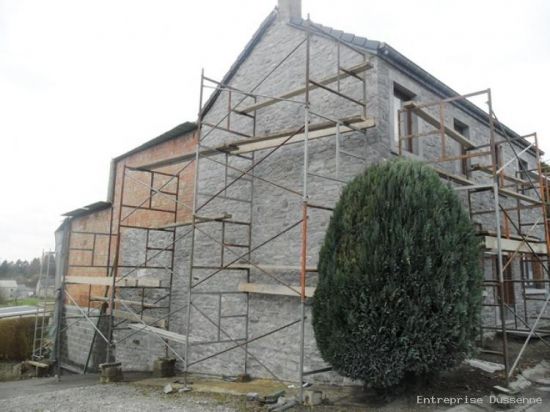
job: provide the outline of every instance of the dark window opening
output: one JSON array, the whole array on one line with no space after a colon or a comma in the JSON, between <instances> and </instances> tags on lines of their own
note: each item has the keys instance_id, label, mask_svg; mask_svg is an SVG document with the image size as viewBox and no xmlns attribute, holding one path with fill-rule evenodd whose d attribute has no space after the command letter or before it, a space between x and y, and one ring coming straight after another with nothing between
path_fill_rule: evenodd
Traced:
<instances>
[{"instance_id":1,"label":"dark window opening","mask_svg":"<svg viewBox=\"0 0 550 412\"><path fill-rule=\"evenodd\" d=\"M413 153L416 145L415 138L411 138L415 133L415 123L412 112L408 111L399 113L400 110L404 108L405 103L414 99L415 95L396 85L394 86L393 101L393 116L394 128L393 141L395 148L398 148L400 143L399 139L401 138L401 149Z\"/></svg>"},{"instance_id":2,"label":"dark window opening","mask_svg":"<svg viewBox=\"0 0 550 412\"><path fill-rule=\"evenodd\" d=\"M470 164L469 159L465 157L467 154L465 147L459 142L453 140L455 148L457 146L456 154L463 157L457 161L457 168L462 175L469 176L470 174ZM470 131L469 126L458 120L459 119L454 119L453 126L454 130L466 138L470 138Z\"/></svg>"},{"instance_id":3,"label":"dark window opening","mask_svg":"<svg viewBox=\"0 0 550 412\"><path fill-rule=\"evenodd\" d=\"M535 255L529 255L526 257L522 258L522 263L521 267L523 278L527 281L524 285L528 288L545 289L544 274L544 270L542 265Z\"/></svg>"},{"instance_id":4,"label":"dark window opening","mask_svg":"<svg viewBox=\"0 0 550 412\"><path fill-rule=\"evenodd\" d=\"M529 171L529 167L527 161L523 159L518 159L518 177L524 181L528 181L529 179L528 175ZM522 184L524 183L519 183L519 192L525 194L527 193L528 187L524 185Z\"/></svg>"},{"instance_id":5,"label":"dark window opening","mask_svg":"<svg viewBox=\"0 0 550 412\"><path fill-rule=\"evenodd\" d=\"M514 282L512 282L513 279L512 264L508 264L509 260L509 257L503 257L503 264L505 268L503 274L504 283L502 292L500 291L500 287L497 287L499 299L503 297L503 303L507 305L514 305L515 301ZM495 268L497 269L495 273L498 281L499 271L498 259L495 255L494 263L495 261ZM504 312L509 313L508 309Z\"/></svg>"}]
</instances>

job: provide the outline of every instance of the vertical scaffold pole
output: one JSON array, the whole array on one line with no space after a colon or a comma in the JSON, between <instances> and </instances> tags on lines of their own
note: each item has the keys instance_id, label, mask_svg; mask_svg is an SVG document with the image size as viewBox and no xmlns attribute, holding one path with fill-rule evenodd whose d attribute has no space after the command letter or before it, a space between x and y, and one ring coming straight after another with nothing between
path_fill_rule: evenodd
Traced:
<instances>
[{"instance_id":1,"label":"vertical scaffold pole","mask_svg":"<svg viewBox=\"0 0 550 412\"><path fill-rule=\"evenodd\" d=\"M497 264L499 297L499 306L501 326L502 339L503 361L505 369L505 381L507 386L509 383L509 370L507 336L504 298L505 292L505 285L503 269L503 261L500 219L500 214L499 177L497 173L498 166L497 161L497 152L498 148L496 144L494 119L493 114L491 89L487 89L490 130L490 138L491 152L493 167L493 192L495 212L495 220L497 244Z\"/></svg>"},{"instance_id":2,"label":"vertical scaffold pole","mask_svg":"<svg viewBox=\"0 0 550 412\"><path fill-rule=\"evenodd\" d=\"M192 228L188 283L187 298L186 323L184 357L184 381L187 385L190 349L189 346L191 330L191 304L193 280L194 250L196 233L196 213L198 202L199 161L200 157L200 151L202 124L202 107L204 84L204 68L201 71L201 79L199 103L199 107L197 127L197 140L195 158L194 193L193 197L192 220Z\"/></svg>"},{"instance_id":3,"label":"vertical scaffold pole","mask_svg":"<svg viewBox=\"0 0 550 412\"><path fill-rule=\"evenodd\" d=\"M117 232L116 249L112 271L112 279L109 300L109 310L108 339L109 341L107 345L106 358L106 363L111 362L112 351L114 343L113 339L114 331L114 313L115 293L116 281L118 274L119 263L120 261L121 229L122 212L124 201L125 180L126 180L127 167L125 163L123 167L122 177L118 215L117 226Z\"/></svg>"},{"instance_id":4,"label":"vertical scaffold pole","mask_svg":"<svg viewBox=\"0 0 550 412\"><path fill-rule=\"evenodd\" d=\"M302 229L301 260L300 280L301 292L301 300L300 307L301 311L300 334L300 351L299 374L300 400L303 404L304 398L303 382L304 364L305 316L305 302L306 298L305 293L307 250L307 243L308 193L308 143L310 107L309 98L309 90L310 50L310 32L308 31L306 35L306 55L305 92L304 137L304 158L303 181Z\"/></svg>"}]
</instances>

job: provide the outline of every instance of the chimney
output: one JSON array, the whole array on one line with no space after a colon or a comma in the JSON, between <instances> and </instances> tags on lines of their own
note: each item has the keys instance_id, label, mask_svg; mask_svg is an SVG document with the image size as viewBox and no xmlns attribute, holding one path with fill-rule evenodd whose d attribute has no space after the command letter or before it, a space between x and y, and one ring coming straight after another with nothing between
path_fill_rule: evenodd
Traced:
<instances>
[{"instance_id":1,"label":"chimney","mask_svg":"<svg viewBox=\"0 0 550 412\"><path fill-rule=\"evenodd\" d=\"M302 18L301 11L301 0L278 0L279 19L287 21L296 18Z\"/></svg>"}]
</instances>

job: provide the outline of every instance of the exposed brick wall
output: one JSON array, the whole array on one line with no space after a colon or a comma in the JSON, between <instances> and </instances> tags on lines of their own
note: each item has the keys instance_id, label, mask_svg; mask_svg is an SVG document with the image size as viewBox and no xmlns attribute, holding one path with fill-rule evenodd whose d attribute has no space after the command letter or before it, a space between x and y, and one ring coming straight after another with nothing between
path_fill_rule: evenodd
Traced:
<instances>
[{"instance_id":1,"label":"exposed brick wall","mask_svg":"<svg viewBox=\"0 0 550 412\"><path fill-rule=\"evenodd\" d=\"M108 256L112 264L116 254L116 239L124 166L135 167L141 166L154 162L194 152L196 141L194 135L187 134L133 154L118 161L115 166L116 171L114 188L113 207L71 219L70 226L70 240L67 276L95 276L102 277L107 276ZM138 205L151 194L147 187L150 183L150 174L145 172L133 172L129 171L125 180L125 203L129 205ZM193 195L193 187L194 168L192 163L180 174L179 183L177 221L189 218ZM174 215L170 213L139 211L125 219L125 223L138 226L148 227L154 224L166 224L174 220ZM80 306L87 306L90 289L88 285L68 285L67 290ZM151 207L168 210L174 208L174 202L167 197L154 195ZM187 164L183 163L157 169L155 170L169 174L175 174ZM158 188L167 182L168 177L156 175L152 186ZM91 289L92 295L103 295L104 287L94 285ZM174 192L177 179L173 179L163 190ZM130 213L132 208L123 208L122 218ZM97 303L92 303L92 307L101 306Z\"/></svg>"},{"instance_id":2,"label":"exposed brick wall","mask_svg":"<svg viewBox=\"0 0 550 412\"><path fill-rule=\"evenodd\" d=\"M189 133L120 159L115 165L115 177L113 199L113 207L70 219L69 225L69 249L67 255L67 265L66 276L82 276L103 277L108 276L109 267L114 264L117 246L117 231L119 223L119 205L121 201L122 177L125 165L129 167L136 167L195 152L196 139L193 133ZM156 224L160 225L189 218L193 195L194 166L192 161L178 177L173 179L163 174L154 174L153 187L174 194L177 188L178 205L174 201L177 196L154 194L150 204L147 200L143 205L154 209L173 210L177 209L176 213L168 213L143 210L132 213L132 208L128 207L122 208L122 217L129 216L124 220L124 224L146 227ZM91 286L83 284L68 284L66 288L66 308L65 315L70 317L64 321L68 327L63 336L62 361L82 367L85 363L95 330L88 320L83 319L76 322L70 318L80 314L72 299L89 315L97 316L102 303L98 301L90 301L90 296L104 296L106 290L105 286ZM151 173L128 171L124 184L124 204L138 206L152 194L146 186L151 184ZM136 245L132 239L139 238L128 229L123 229L119 265L128 264L141 264L134 259L142 253L143 244ZM158 357L164 353L163 345L153 341L145 346L119 350L119 359L126 359L125 354L134 353L133 357L151 358L153 345L159 346ZM97 336L90 363L92 368L105 360L105 345L102 338ZM175 175L188 163L182 163L154 170L167 174ZM130 339L120 347L135 346L137 342L147 342L147 336L139 338L142 334L138 334L135 339ZM107 320L100 323L103 333L107 335ZM135 361L136 369L146 369L150 367ZM118 339L121 335L117 332L114 339ZM92 317L94 323L98 320Z\"/></svg>"}]
</instances>

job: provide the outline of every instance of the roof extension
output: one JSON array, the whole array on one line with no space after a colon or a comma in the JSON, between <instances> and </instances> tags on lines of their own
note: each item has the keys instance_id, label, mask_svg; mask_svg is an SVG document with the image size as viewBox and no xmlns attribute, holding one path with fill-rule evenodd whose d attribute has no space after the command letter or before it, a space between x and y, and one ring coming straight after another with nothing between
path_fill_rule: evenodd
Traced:
<instances>
[{"instance_id":1,"label":"roof extension","mask_svg":"<svg viewBox=\"0 0 550 412\"><path fill-rule=\"evenodd\" d=\"M111 207L111 202L99 201L88 205L62 214L62 216L75 217L83 216L94 212L109 208Z\"/></svg>"},{"instance_id":2,"label":"roof extension","mask_svg":"<svg viewBox=\"0 0 550 412\"><path fill-rule=\"evenodd\" d=\"M113 160L116 161L136 153L165 142L185 135L195 130L196 128L196 123L187 121L156 137L114 158Z\"/></svg>"}]
</instances>

